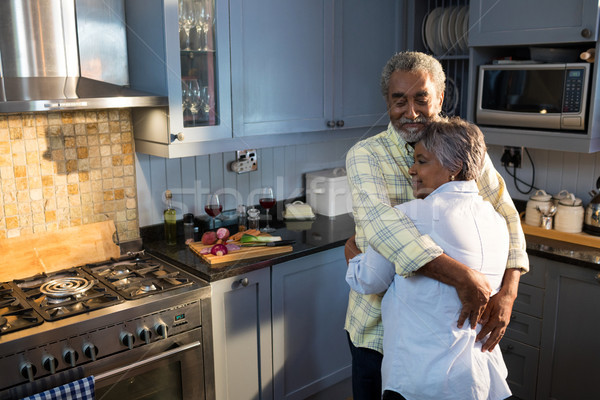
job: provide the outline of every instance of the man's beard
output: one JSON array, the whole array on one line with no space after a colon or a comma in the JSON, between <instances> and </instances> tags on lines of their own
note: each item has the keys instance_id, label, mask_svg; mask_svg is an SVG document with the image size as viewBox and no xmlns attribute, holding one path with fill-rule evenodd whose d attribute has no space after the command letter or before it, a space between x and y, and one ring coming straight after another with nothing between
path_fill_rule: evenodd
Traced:
<instances>
[{"instance_id":1,"label":"man's beard","mask_svg":"<svg viewBox=\"0 0 600 400\"><path fill-rule=\"evenodd\" d=\"M414 143L418 142L421 138L424 130L424 125L433 120L422 116L420 116L414 119L403 118L399 119L396 123L400 126L411 123L419 123L423 125L422 127L400 128L393 124L392 125L395 132L404 140L409 143Z\"/></svg>"}]
</instances>

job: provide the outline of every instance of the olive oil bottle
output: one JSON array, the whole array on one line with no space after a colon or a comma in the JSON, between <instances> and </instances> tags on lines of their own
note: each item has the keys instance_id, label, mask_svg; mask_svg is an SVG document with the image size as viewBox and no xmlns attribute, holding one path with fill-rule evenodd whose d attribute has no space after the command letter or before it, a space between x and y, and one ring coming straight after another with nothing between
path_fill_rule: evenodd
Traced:
<instances>
[{"instance_id":1,"label":"olive oil bottle","mask_svg":"<svg viewBox=\"0 0 600 400\"><path fill-rule=\"evenodd\" d=\"M172 194L170 190L166 190L165 195L167 207L164 211L164 220L165 238L167 245L174 245L177 243L176 238L176 211L172 205Z\"/></svg>"}]
</instances>

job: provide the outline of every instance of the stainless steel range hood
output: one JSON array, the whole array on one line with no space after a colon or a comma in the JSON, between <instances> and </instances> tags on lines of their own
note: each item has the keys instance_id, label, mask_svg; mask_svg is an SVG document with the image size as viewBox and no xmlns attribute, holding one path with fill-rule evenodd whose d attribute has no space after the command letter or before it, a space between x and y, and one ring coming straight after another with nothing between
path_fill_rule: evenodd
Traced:
<instances>
[{"instance_id":1,"label":"stainless steel range hood","mask_svg":"<svg viewBox=\"0 0 600 400\"><path fill-rule=\"evenodd\" d=\"M126 28L123 0L0 0L0 113L58 110L76 110L98 108L113 108L167 106L168 102L165 94L152 94L134 90L127 87L129 83Z\"/></svg>"}]
</instances>

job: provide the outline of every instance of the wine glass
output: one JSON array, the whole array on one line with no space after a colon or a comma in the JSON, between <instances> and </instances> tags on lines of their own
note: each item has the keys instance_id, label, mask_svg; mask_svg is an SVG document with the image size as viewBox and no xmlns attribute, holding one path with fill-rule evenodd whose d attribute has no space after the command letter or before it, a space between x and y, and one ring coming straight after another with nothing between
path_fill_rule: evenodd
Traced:
<instances>
[{"instance_id":1,"label":"wine glass","mask_svg":"<svg viewBox=\"0 0 600 400\"><path fill-rule=\"evenodd\" d=\"M193 5L190 0L179 0L179 24L184 30L186 35L185 39L186 43L185 49L190 49L190 29L196 25L196 19L195 12L193 8Z\"/></svg>"},{"instance_id":2,"label":"wine glass","mask_svg":"<svg viewBox=\"0 0 600 400\"><path fill-rule=\"evenodd\" d=\"M201 87L202 107L203 114L202 116L204 121L209 121L211 105L211 94L210 89L206 86Z\"/></svg>"},{"instance_id":3,"label":"wine glass","mask_svg":"<svg viewBox=\"0 0 600 400\"><path fill-rule=\"evenodd\" d=\"M192 104L192 93L190 93L190 88L187 80L183 79L181 83L182 97L182 103L184 122L185 124L186 117L190 117L189 116L192 111L191 112Z\"/></svg>"},{"instance_id":4,"label":"wine glass","mask_svg":"<svg viewBox=\"0 0 600 400\"><path fill-rule=\"evenodd\" d=\"M200 110L201 102L200 98L202 94L197 79L191 79L187 82L188 88L188 93L190 97L190 110L192 114L194 120L196 119L197 115Z\"/></svg>"},{"instance_id":5,"label":"wine glass","mask_svg":"<svg viewBox=\"0 0 600 400\"><path fill-rule=\"evenodd\" d=\"M270 227L269 222L269 210L274 206L276 201L274 197L273 190L271 187L265 187L261 189L259 195L259 203L261 207L265 209L266 219L266 226L260 230L266 232L272 232L276 230L274 228Z\"/></svg>"},{"instance_id":6,"label":"wine glass","mask_svg":"<svg viewBox=\"0 0 600 400\"><path fill-rule=\"evenodd\" d=\"M212 221L212 229L216 228L215 227L215 217L219 215L222 211L223 207L220 201L219 196L215 193L211 193L206 196L205 210L206 214L210 216ZM209 228L210 230L210 225Z\"/></svg>"}]
</instances>

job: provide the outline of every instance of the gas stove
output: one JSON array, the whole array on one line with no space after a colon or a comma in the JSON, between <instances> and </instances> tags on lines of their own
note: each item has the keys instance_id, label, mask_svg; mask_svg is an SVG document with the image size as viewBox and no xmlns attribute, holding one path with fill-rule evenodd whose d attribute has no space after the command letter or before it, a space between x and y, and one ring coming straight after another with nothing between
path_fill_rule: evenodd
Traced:
<instances>
[{"instance_id":1,"label":"gas stove","mask_svg":"<svg viewBox=\"0 0 600 400\"><path fill-rule=\"evenodd\" d=\"M0 399L32 392L26 387L50 380L54 384L71 379L75 372L84 376L114 368L108 360L124 358L118 354L125 352L148 354L176 346L178 338L199 337L202 325L206 323L210 308L210 288L207 283L165 261L139 251L119 258L8 282L0 283L0 371Z\"/></svg>"}]
</instances>

